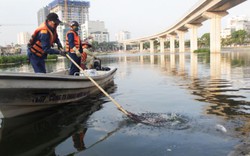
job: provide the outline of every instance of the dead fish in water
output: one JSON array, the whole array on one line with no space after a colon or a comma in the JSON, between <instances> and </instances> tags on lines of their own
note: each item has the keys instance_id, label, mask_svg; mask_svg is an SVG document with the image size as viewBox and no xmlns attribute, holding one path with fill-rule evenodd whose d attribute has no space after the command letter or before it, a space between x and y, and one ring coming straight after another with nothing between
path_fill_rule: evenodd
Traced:
<instances>
[{"instance_id":1,"label":"dead fish in water","mask_svg":"<svg viewBox=\"0 0 250 156\"><path fill-rule=\"evenodd\" d=\"M227 131L227 130L223 125L219 124L218 123L215 127L217 131L220 131L226 133Z\"/></svg>"}]
</instances>

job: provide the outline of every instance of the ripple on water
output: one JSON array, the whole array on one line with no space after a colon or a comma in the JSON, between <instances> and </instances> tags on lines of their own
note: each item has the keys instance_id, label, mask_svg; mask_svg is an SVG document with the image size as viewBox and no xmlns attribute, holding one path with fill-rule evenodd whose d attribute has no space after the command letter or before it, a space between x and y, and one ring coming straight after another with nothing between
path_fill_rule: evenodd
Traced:
<instances>
[{"instance_id":1,"label":"ripple on water","mask_svg":"<svg viewBox=\"0 0 250 156\"><path fill-rule=\"evenodd\" d=\"M151 126L169 128L167 129L181 130L190 128L189 121L188 117L179 114L173 113L155 113L147 112L149 113L133 114L136 118L138 123L146 124L147 125ZM133 118L133 116L131 120L135 119Z\"/></svg>"}]
</instances>

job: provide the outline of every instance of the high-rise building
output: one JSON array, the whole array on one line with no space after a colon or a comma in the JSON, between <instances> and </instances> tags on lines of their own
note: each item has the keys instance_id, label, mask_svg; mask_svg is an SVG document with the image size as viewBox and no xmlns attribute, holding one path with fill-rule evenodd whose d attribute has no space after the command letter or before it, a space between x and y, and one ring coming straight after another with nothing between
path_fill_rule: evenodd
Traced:
<instances>
[{"instance_id":1,"label":"high-rise building","mask_svg":"<svg viewBox=\"0 0 250 156\"><path fill-rule=\"evenodd\" d=\"M50 11L48 12L53 12L57 14L58 15L60 20L64 22L64 24L59 25L57 29L58 35L58 37L63 45L65 45L66 35L67 31L70 29L69 24L72 21L77 21L80 25L85 23L87 20L88 22L90 2L85 1L81 0L53 0L46 8ZM79 32L79 37L80 35L82 39L83 38L81 34L82 34L81 29ZM46 14L45 18L47 16Z\"/></svg>"},{"instance_id":2,"label":"high-rise building","mask_svg":"<svg viewBox=\"0 0 250 156\"><path fill-rule=\"evenodd\" d=\"M46 18L49 13L48 7L44 7L37 12L38 22L38 26L42 24L46 19Z\"/></svg>"},{"instance_id":3,"label":"high-rise building","mask_svg":"<svg viewBox=\"0 0 250 156\"><path fill-rule=\"evenodd\" d=\"M92 40L99 42L97 43L105 42L109 42L109 34L106 28L105 27L104 21L100 21L96 20L98 21L86 21L85 24L81 25L82 34L83 38L88 38L90 36L94 39Z\"/></svg>"},{"instance_id":4,"label":"high-rise building","mask_svg":"<svg viewBox=\"0 0 250 156\"><path fill-rule=\"evenodd\" d=\"M38 17L39 24L40 24L45 21L46 17L49 12L53 12L57 14L58 15L60 20L64 22L64 24L59 25L57 28L58 37L63 45L65 45L66 34L69 29L70 29L69 24L72 21L77 21L79 24L81 28L78 32L82 40L87 39L90 35L93 39L93 40L99 42L97 43L105 42L109 42L109 34L107 30L103 21L89 21L89 12L90 2L81 0L54 0L44 8L39 10ZM48 10L47 15L46 13L46 9Z\"/></svg>"},{"instance_id":5,"label":"high-rise building","mask_svg":"<svg viewBox=\"0 0 250 156\"><path fill-rule=\"evenodd\" d=\"M80 24L83 24L90 19L88 19L89 12L90 2L79 0L53 0L47 7L50 12L54 12L58 14L60 20L64 22L76 21Z\"/></svg>"},{"instance_id":6,"label":"high-rise building","mask_svg":"<svg viewBox=\"0 0 250 156\"><path fill-rule=\"evenodd\" d=\"M130 32L126 31L121 31L117 33L116 32L115 37L116 41L121 42L124 40L130 39L131 37L131 36Z\"/></svg>"}]
</instances>

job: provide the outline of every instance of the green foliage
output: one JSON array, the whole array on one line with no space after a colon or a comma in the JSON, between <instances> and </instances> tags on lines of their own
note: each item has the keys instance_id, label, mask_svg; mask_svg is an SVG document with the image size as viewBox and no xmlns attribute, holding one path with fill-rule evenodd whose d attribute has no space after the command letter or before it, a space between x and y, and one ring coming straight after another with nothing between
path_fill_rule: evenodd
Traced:
<instances>
[{"instance_id":1,"label":"green foliage","mask_svg":"<svg viewBox=\"0 0 250 156\"><path fill-rule=\"evenodd\" d=\"M249 41L250 37L250 35L246 32L248 31L243 30L240 30L232 32L231 36L228 38L222 38L221 41L221 45L223 46L227 46L235 44L238 45L242 45L248 42L246 41ZM201 38L198 39L198 46L203 49L205 48L203 47L209 47L210 45L210 33L206 33L202 35ZM200 50L197 51L200 52ZM203 51L202 49L201 51Z\"/></svg>"},{"instance_id":2,"label":"green foliage","mask_svg":"<svg viewBox=\"0 0 250 156\"><path fill-rule=\"evenodd\" d=\"M150 45L150 43L148 42L144 42L143 45L144 50L145 49L149 49Z\"/></svg>"},{"instance_id":3,"label":"green foliage","mask_svg":"<svg viewBox=\"0 0 250 156\"><path fill-rule=\"evenodd\" d=\"M58 56L56 55L48 55L47 58L47 60L53 59L51 60L57 60L58 58Z\"/></svg>"},{"instance_id":4,"label":"green foliage","mask_svg":"<svg viewBox=\"0 0 250 156\"><path fill-rule=\"evenodd\" d=\"M233 42L231 38L222 38L221 41L221 45L223 46L227 46L232 45Z\"/></svg>"},{"instance_id":5,"label":"green foliage","mask_svg":"<svg viewBox=\"0 0 250 156\"><path fill-rule=\"evenodd\" d=\"M0 56L0 64L5 64L12 63L16 64L27 63L27 61L28 57L25 55L13 55L9 56ZM48 55L48 58L46 59L51 60L57 60L58 58L58 56L56 55Z\"/></svg>"},{"instance_id":6,"label":"green foliage","mask_svg":"<svg viewBox=\"0 0 250 156\"><path fill-rule=\"evenodd\" d=\"M210 33L206 33L204 34L203 34L199 40L200 47L209 47L210 43Z\"/></svg>"},{"instance_id":7,"label":"green foliage","mask_svg":"<svg viewBox=\"0 0 250 156\"><path fill-rule=\"evenodd\" d=\"M206 48L203 48L195 50L194 49L194 53L210 53L210 49Z\"/></svg>"},{"instance_id":8,"label":"green foliage","mask_svg":"<svg viewBox=\"0 0 250 156\"><path fill-rule=\"evenodd\" d=\"M241 60L233 59L231 63L232 66L242 66L246 64L245 60Z\"/></svg>"},{"instance_id":9,"label":"green foliage","mask_svg":"<svg viewBox=\"0 0 250 156\"><path fill-rule=\"evenodd\" d=\"M246 40L248 36L247 32L244 30L237 30L239 31L234 31L231 35L231 39L233 43L241 45L247 42L246 41Z\"/></svg>"},{"instance_id":10,"label":"green foliage","mask_svg":"<svg viewBox=\"0 0 250 156\"><path fill-rule=\"evenodd\" d=\"M0 64L17 63L15 64L21 63L25 63L27 60L27 56L23 55L16 55L12 56L0 56Z\"/></svg>"},{"instance_id":11,"label":"green foliage","mask_svg":"<svg viewBox=\"0 0 250 156\"><path fill-rule=\"evenodd\" d=\"M95 51L100 51L104 52L111 51L115 51L119 50L120 47L119 46L117 42L104 42L98 43L97 41L93 41L92 44L92 50Z\"/></svg>"}]
</instances>

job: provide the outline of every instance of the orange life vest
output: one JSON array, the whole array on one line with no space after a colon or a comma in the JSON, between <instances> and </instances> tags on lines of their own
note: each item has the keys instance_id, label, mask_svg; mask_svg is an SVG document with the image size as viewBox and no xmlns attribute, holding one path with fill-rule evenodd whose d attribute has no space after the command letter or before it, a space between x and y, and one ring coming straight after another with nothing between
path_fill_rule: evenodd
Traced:
<instances>
[{"instance_id":1,"label":"orange life vest","mask_svg":"<svg viewBox=\"0 0 250 156\"><path fill-rule=\"evenodd\" d=\"M30 50L32 52L36 54L37 56L42 57L45 53L43 49L42 50L42 45L40 39L36 40L36 38L39 32L42 33L46 33L46 35L49 31L50 39L50 46L52 46L55 41L57 37L57 33L53 34L51 30L47 27L46 22L45 22L39 26L35 31L32 36L29 42Z\"/></svg>"},{"instance_id":2,"label":"orange life vest","mask_svg":"<svg viewBox=\"0 0 250 156\"><path fill-rule=\"evenodd\" d=\"M88 53L84 52L81 54L81 64L80 65L82 69L86 69L86 66L87 54Z\"/></svg>"},{"instance_id":3,"label":"orange life vest","mask_svg":"<svg viewBox=\"0 0 250 156\"><path fill-rule=\"evenodd\" d=\"M72 30L69 30L66 35L66 44L65 48L66 46L66 51L69 52L73 52L75 51L71 48L70 48L68 39L68 35L69 33L73 33L74 37L74 44L75 46L79 51L81 43L80 38L76 32Z\"/></svg>"}]
</instances>

